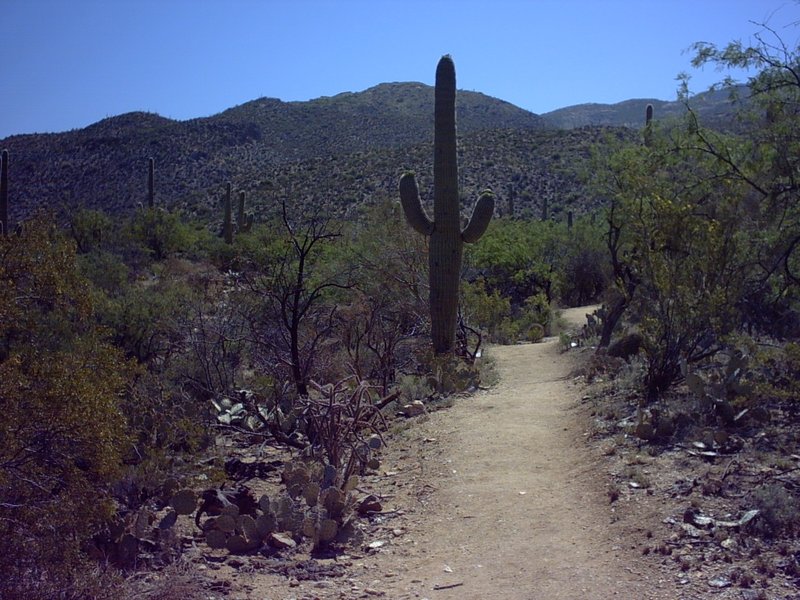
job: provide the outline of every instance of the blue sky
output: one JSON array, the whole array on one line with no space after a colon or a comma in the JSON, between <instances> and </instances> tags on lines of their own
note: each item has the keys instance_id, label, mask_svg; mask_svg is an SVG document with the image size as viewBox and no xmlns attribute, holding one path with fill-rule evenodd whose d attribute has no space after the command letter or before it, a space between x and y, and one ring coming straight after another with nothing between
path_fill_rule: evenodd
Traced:
<instances>
[{"instance_id":1,"label":"blue sky","mask_svg":"<svg viewBox=\"0 0 800 600\"><path fill-rule=\"evenodd\" d=\"M584 102L614 102L635 97L675 99L676 75L683 70L692 74L692 91L700 91L722 76L712 69L692 71L686 49L696 40L723 44L734 39L748 40L759 28L749 21L768 22L790 44L797 43L800 2L791 0L325 0L0 0L0 25L4 56L0 85L0 138L19 133L62 131L86 126L105 117L143 109L177 120L205 116L262 96L301 100L365 89L386 81L420 81L432 84L437 59L447 52L455 58L459 88L483 92L537 113Z\"/></svg>"}]
</instances>

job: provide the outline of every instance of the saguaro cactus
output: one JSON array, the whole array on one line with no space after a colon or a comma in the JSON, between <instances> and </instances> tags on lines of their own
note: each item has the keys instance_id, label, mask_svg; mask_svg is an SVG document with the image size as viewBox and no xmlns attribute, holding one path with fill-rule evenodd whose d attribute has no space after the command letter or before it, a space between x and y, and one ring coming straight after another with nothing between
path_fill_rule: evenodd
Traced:
<instances>
[{"instance_id":1,"label":"saguaro cactus","mask_svg":"<svg viewBox=\"0 0 800 600\"><path fill-rule=\"evenodd\" d=\"M644 133L644 143L647 147L651 146L652 142L652 125L653 113L654 109L652 104L647 104L646 109L646 119Z\"/></svg>"},{"instance_id":2,"label":"saguaro cactus","mask_svg":"<svg viewBox=\"0 0 800 600\"><path fill-rule=\"evenodd\" d=\"M148 208L154 208L154 159L149 157L148 164Z\"/></svg>"},{"instance_id":3,"label":"saguaro cactus","mask_svg":"<svg viewBox=\"0 0 800 600\"><path fill-rule=\"evenodd\" d=\"M237 234L249 232L253 225L254 217L252 213L245 214L245 192L240 190L237 219Z\"/></svg>"},{"instance_id":4,"label":"saguaro cactus","mask_svg":"<svg viewBox=\"0 0 800 600\"><path fill-rule=\"evenodd\" d=\"M0 234L7 235L9 231L8 210L8 169L9 155L7 150L3 150L0 162Z\"/></svg>"},{"instance_id":5,"label":"saguaro cactus","mask_svg":"<svg viewBox=\"0 0 800 600\"><path fill-rule=\"evenodd\" d=\"M463 248L463 243L472 243L478 240L487 228L494 210L494 196L490 191L482 192L465 230L461 230L459 205L455 108L456 85L454 64L450 56L443 56L438 64L436 74L435 97L434 168L434 221L429 219L421 205L417 183L413 173L405 173L400 180L400 197L406 218L414 230L430 237L429 252L430 307L433 349L438 354L449 353L453 350L458 307L458 294Z\"/></svg>"}]
</instances>

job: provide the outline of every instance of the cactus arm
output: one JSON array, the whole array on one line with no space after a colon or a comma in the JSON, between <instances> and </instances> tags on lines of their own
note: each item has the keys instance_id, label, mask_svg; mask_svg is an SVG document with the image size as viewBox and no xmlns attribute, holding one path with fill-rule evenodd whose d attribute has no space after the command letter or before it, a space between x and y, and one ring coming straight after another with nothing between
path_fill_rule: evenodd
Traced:
<instances>
[{"instance_id":1,"label":"cactus arm","mask_svg":"<svg viewBox=\"0 0 800 600\"><path fill-rule=\"evenodd\" d=\"M424 235L430 236L434 229L434 225L426 215L421 203L417 184L413 173L406 173L401 177L399 186L400 190L401 203L407 220L414 230Z\"/></svg>"},{"instance_id":2,"label":"cactus arm","mask_svg":"<svg viewBox=\"0 0 800 600\"><path fill-rule=\"evenodd\" d=\"M495 203L495 199L494 194L488 190L483 192L477 202L472 215L466 227L461 235L462 239L465 243L473 243L479 240L487 228L493 215Z\"/></svg>"}]
</instances>

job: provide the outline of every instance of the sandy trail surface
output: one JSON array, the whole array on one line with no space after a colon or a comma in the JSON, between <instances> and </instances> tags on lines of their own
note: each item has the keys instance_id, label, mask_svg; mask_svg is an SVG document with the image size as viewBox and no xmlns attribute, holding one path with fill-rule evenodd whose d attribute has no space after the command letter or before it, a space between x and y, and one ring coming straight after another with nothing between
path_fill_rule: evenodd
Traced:
<instances>
[{"instance_id":1,"label":"sandy trail surface","mask_svg":"<svg viewBox=\"0 0 800 600\"><path fill-rule=\"evenodd\" d=\"M398 574L381 587L388 597L547 599L586 598L646 598L645 584L630 568L625 550L609 529L609 504L597 461L584 446L583 430L574 409L581 390L571 379L572 360L560 350L557 338L538 343L491 348L502 381L495 387L433 416L427 427L440 444L441 481L423 518L413 527L414 545L402 562ZM584 322L587 308L564 311L564 317L573 324Z\"/></svg>"},{"instance_id":2,"label":"sandy trail surface","mask_svg":"<svg viewBox=\"0 0 800 600\"><path fill-rule=\"evenodd\" d=\"M615 518L607 493L607 475L598 456L592 453L585 441L585 417L579 409L583 386L573 377L574 361L571 353L562 352L557 338L549 338L540 343L493 347L490 351L500 375L500 384L465 398L457 398L452 407L424 416L394 438L384 459L382 485L391 480L383 509L390 515L383 526L372 530L362 552L335 560L347 562L347 575L330 580L290 582L256 574L250 581L248 598L292 599L333 598L343 599L379 597L394 599L531 599L538 600L627 598L648 599L678 598L649 576L642 575L641 552L626 542L626 532L614 524ZM575 327L584 322L591 307L566 310L562 316ZM381 546L370 550L371 541Z\"/></svg>"}]
</instances>

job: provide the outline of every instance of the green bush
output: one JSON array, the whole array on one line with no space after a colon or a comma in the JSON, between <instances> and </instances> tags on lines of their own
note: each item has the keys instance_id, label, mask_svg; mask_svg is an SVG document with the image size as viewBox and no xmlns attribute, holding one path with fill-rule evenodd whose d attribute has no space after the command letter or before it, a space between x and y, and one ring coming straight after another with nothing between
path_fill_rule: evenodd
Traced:
<instances>
[{"instance_id":1,"label":"green bush","mask_svg":"<svg viewBox=\"0 0 800 600\"><path fill-rule=\"evenodd\" d=\"M0 597L38 597L38 586L68 587L81 560L80 545L112 511L108 489L119 473L120 458L127 441L125 421L118 402L132 377L131 369L95 325L89 284L77 271L74 244L65 240L49 219L39 218L26 222L22 235L0 238L0 413L0 531L4 550L0 556Z\"/></svg>"},{"instance_id":2,"label":"green bush","mask_svg":"<svg viewBox=\"0 0 800 600\"><path fill-rule=\"evenodd\" d=\"M753 493L753 500L755 508L759 510L758 519L755 523L756 530L765 537L776 537L783 534L792 534L800 529L800 509L798 505L798 498L786 489L783 484L773 483L758 488Z\"/></svg>"},{"instance_id":3,"label":"green bush","mask_svg":"<svg viewBox=\"0 0 800 600\"><path fill-rule=\"evenodd\" d=\"M504 336L500 332L502 323L509 318L511 313L511 304L509 299L501 296L499 291L495 289L491 293L487 292L484 280L479 279L474 282L463 282L461 288L461 299L462 313L469 324L487 333L490 341L497 342Z\"/></svg>"},{"instance_id":4,"label":"green bush","mask_svg":"<svg viewBox=\"0 0 800 600\"><path fill-rule=\"evenodd\" d=\"M196 236L191 227L183 223L178 213L172 213L159 208L138 210L131 219L126 228L126 233L131 245L129 249L129 259L141 261L153 260L160 261L177 252L189 250L193 246Z\"/></svg>"}]
</instances>

